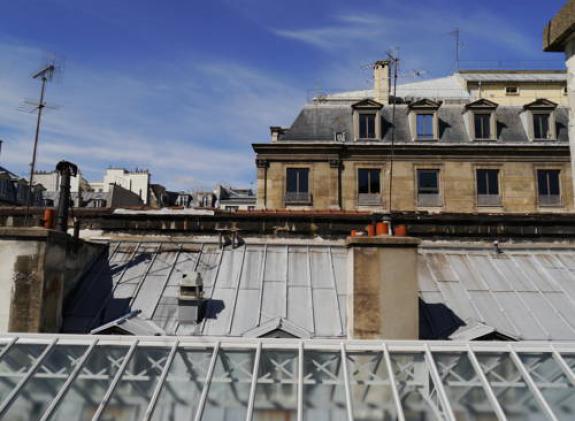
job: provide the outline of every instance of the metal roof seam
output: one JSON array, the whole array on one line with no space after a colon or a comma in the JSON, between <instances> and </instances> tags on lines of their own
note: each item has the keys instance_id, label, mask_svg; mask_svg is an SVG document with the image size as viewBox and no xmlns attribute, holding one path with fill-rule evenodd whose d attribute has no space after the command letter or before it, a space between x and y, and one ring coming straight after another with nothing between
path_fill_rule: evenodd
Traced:
<instances>
[{"instance_id":1,"label":"metal roof seam","mask_svg":"<svg viewBox=\"0 0 575 421\"><path fill-rule=\"evenodd\" d=\"M235 290L233 304L230 314L229 322L227 332L229 334L231 334L232 328L233 323L237 306L238 296L241 282L243 274L243 268L245 263L246 251L247 247L243 246L242 258L241 261L237 277L236 285L234 289Z\"/></svg>"}]
</instances>

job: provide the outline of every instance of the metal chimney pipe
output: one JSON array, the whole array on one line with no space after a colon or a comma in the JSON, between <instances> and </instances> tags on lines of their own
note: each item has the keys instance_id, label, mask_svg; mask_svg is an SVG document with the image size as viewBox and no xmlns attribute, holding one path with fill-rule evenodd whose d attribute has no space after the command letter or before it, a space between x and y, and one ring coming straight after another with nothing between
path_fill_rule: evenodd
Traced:
<instances>
[{"instance_id":1,"label":"metal chimney pipe","mask_svg":"<svg viewBox=\"0 0 575 421\"><path fill-rule=\"evenodd\" d=\"M61 161L56 165L56 170L60 175L60 191L57 215L56 230L63 232L67 232L70 201L70 186L71 176L76 176L78 171L77 166L74 164L67 161Z\"/></svg>"}]
</instances>

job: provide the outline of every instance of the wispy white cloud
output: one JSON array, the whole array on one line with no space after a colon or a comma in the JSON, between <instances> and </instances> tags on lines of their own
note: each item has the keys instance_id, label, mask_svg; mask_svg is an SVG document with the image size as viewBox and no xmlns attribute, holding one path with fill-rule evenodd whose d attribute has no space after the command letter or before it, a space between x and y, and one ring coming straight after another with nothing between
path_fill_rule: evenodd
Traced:
<instances>
[{"instance_id":1,"label":"wispy white cloud","mask_svg":"<svg viewBox=\"0 0 575 421\"><path fill-rule=\"evenodd\" d=\"M269 125L289 124L305 98L303 92L295 90L289 84L253 68L241 64L222 61L205 61L198 65L182 60L176 63L162 64L145 76L87 68L69 61L62 82L49 84L47 95L48 102L59 105L59 109L47 112L43 121L39 153L39 167L48 169L61 159L67 159L77 163L90 179L99 179L107 166L145 167L151 170L154 181L175 189L190 188L189 183L211 185L216 182L247 184L255 178L255 168L250 143L267 139ZM0 67L0 139L5 139L0 163L25 175L30 161L35 116L17 111L18 106L24 98L35 98L39 85L29 77L44 54L39 50L17 44L0 42L0 55L4 58Z\"/></svg>"}]
</instances>

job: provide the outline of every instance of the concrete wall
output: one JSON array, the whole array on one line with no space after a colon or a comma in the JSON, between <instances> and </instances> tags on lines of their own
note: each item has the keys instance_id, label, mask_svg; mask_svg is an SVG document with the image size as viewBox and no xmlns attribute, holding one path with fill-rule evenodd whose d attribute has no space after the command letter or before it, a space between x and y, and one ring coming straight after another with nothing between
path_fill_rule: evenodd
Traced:
<instances>
[{"instance_id":1,"label":"concrete wall","mask_svg":"<svg viewBox=\"0 0 575 421\"><path fill-rule=\"evenodd\" d=\"M393 211L406 211L427 210L432 212L477 213L487 212L494 213L573 212L573 185L569 157L559 158L535 158L525 159L502 156L480 157L473 159L451 159L440 156L417 160L396 160L393 164L393 182L392 193ZM342 209L347 210L389 211L390 165L388 156L374 156L367 160L344 160L341 176ZM271 161L267 170L267 209L285 209L284 201L286 168L303 167L310 168L310 187L313 198L312 206L289 206L294 209L331 209L338 208L338 169L330 166L329 162L310 161L284 162ZM421 208L416 205L416 172L417 168L440 169L440 190L443 197L443 204L439 207ZM502 206L492 207L476 206L476 172L478 168L499 168L499 186ZM358 207L357 175L358 168L379 168L381 172L381 206ZM536 169L557 169L561 171L560 176L562 201L560 206L538 206ZM258 168L258 208L263 209L265 168Z\"/></svg>"},{"instance_id":2,"label":"concrete wall","mask_svg":"<svg viewBox=\"0 0 575 421\"><path fill-rule=\"evenodd\" d=\"M351 281L348 285L347 319L348 323L347 333L349 338L358 339L419 339L419 309L418 305L417 252L419 240L405 237L356 237L348 239L348 277Z\"/></svg>"},{"instance_id":3,"label":"concrete wall","mask_svg":"<svg viewBox=\"0 0 575 421\"><path fill-rule=\"evenodd\" d=\"M74 239L62 233L38 228L1 228L0 233L0 289L3 293L0 297L0 332L59 332L61 326L63 301L71 290L76 286L81 276L98 256L106 250L104 246Z\"/></svg>"},{"instance_id":4,"label":"concrete wall","mask_svg":"<svg viewBox=\"0 0 575 421\"><path fill-rule=\"evenodd\" d=\"M568 106L568 99L565 90L565 83L555 83L551 84L539 83L510 83L483 83L480 90L478 85L473 85L469 87L470 94L475 98L484 98L495 102L500 105L511 106L522 106L538 99L547 99L556 103L562 106ZM505 89L508 85L518 87L518 95L507 95Z\"/></svg>"}]
</instances>

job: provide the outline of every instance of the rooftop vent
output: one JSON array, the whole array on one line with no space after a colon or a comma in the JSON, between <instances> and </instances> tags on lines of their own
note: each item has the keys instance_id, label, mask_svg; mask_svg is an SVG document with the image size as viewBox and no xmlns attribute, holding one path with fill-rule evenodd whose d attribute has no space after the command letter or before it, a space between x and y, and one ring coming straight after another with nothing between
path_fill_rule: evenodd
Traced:
<instances>
[{"instance_id":1,"label":"rooftop vent","mask_svg":"<svg viewBox=\"0 0 575 421\"><path fill-rule=\"evenodd\" d=\"M198 323L203 319L205 310L205 303L202 278L199 272L193 272L191 275L185 274L181 278L178 300L178 318L181 323Z\"/></svg>"}]
</instances>

